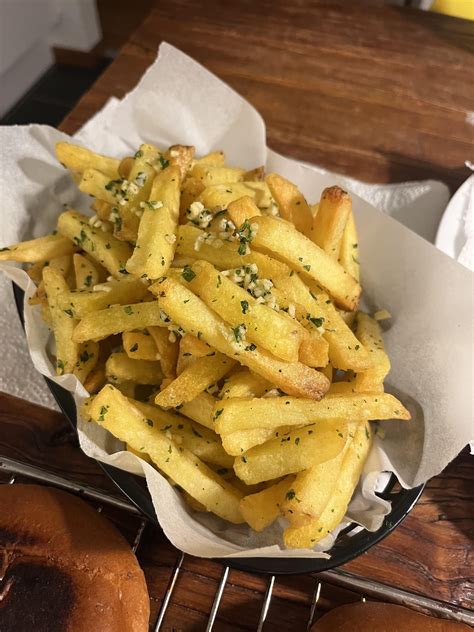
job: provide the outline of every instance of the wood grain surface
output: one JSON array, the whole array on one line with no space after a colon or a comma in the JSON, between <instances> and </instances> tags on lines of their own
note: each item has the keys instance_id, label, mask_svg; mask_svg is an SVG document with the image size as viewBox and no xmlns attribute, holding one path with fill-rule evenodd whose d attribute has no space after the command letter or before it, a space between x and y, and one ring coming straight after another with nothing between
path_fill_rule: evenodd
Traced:
<instances>
[{"instance_id":1,"label":"wood grain surface","mask_svg":"<svg viewBox=\"0 0 474 632\"><path fill-rule=\"evenodd\" d=\"M441 475L431 480L417 505L401 525L383 541L342 569L355 574L463 607L471 607L474 599L474 586L472 582L473 554L470 539L474 530L474 504L471 491L472 471L471 457L465 451ZM62 415L5 394L0 394L0 455L30 463L79 482L116 493L115 488L96 463L84 455L77 446L77 438ZM198 630L207 619L223 568L218 562L186 556L171 607L167 616L177 630ZM231 570L229 585L218 615L230 625L238 611L241 629L253 629L261 606L261 598L266 588L266 577ZM140 549L140 561L147 577L153 612L156 616L178 553L158 529L149 526ZM278 577L274 592L275 597L270 617L278 617L279 630L292 630L291 623L306 620L317 577L309 576ZM354 600L354 596L341 589L332 588L330 594L322 596L321 608ZM137 519L115 511L110 516L132 540Z\"/></svg>"},{"instance_id":2,"label":"wood grain surface","mask_svg":"<svg viewBox=\"0 0 474 632\"><path fill-rule=\"evenodd\" d=\"M119 56L63 123L62 129L70 133L76 130L113 95L121 97L132 88L155 57L160 42L165 40L192 56L234 88L260 111L267 124L268 145L279 152L371 182L391 182L425 178L441 179L454 190L468 175L463 161L472 157L474 145L473 119L474 89L471 72L474 47L474 23L410 9L385 6L380 2L311 0L278 1L197 2L193 0L177 0L167 3L157 3L156 8L123 48Z\"/></svg>"}]
</instances>

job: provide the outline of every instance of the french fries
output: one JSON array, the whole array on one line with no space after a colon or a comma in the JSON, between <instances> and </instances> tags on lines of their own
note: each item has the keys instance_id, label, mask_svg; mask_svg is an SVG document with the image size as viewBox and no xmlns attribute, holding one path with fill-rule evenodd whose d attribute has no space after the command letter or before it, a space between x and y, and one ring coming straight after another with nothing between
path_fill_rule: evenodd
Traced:
<instances>
[{"instance_id":1,"label":"french fries","mask_svg":"<svg viewBox=\"0 0 474 632\"><path fill-rule=\"evenodd\" d=\"M182 414L189 418L210 429L214 430L214 413L216 400L213 396L206 392L202 392L190 402L185 402L179 407Z\"/></svg>"},{"instance_id":2,"label":"french fries","mask_svg":"<svg viewBox=\"0 0 474 632\"><path fill-rule=\"evenodd\" d=\"M145 450L151 459L165 475L169 476L173 481L209 510L224 519L237 524L244 522L239 505L242 494L187 449L178 445L173 439L167 437L165 433L155 428L145 415L128 401L120 392L111 385L106 385L99 394L89 401L85 408L85 414L135 450L141 452Z\"/></svg>"},{"instance_id":3,"label":"french fries","mask_svg":"<svg viewBox=\"0 0 474 632\"><path fill-rule=\"evenodd\" d=\"M72 337L75 342L84 342L88 340L93 340L98 341L112 335L136 329L141 329L153 326L166 326L161 309L157 301L135 304L129 305L118 305L101 310L91 312L85 315L74 330Z\"/></svg>"},{"instance_id":4,"label":"french fries","mask_svg":"<svg viewBox=\"0 0 474 632\"><path fill-rule=\"evenodd\" d=\"M240 508L243 516L246 521L255 531L260 532L274 522L281 514L281 507L294 478L293 476L287 476L280 482L265 489L260 492L246 496L240 501Z\"/></svg>"},{"instance_id":5,"label":"french fries","mask_svg":"<svg viewBox=\"0 0 474 632\"><path fill-rule=\"evenodd\" d=\"M358 248L358 237L355 222L352 211L348 217L343 234L340 246L339 261L348 274L358 281L360 277L360 268Z\"/></svg>"},{"instance_id":6,"label":"french fries","mask_svg":"<svg viewBox=\"0 0 474 632\"><path fill-rule=\"evenodd\" d=\"M129 357L126 353L121 352L117 352L111 354L107 360L105 368L107 378L111 382L118 384L126 382L133 382L137 384L152 385L159 385L163 378L163 374L159 362L143 360L136 360Z\"/></svg>"},{"instance_id":7,"label":"french fries","mask_svg":"<svg viewBox=\"0 0 474 632\"><path fill-rule=\"evenodd\" d=\"M316 423L327 423L338 422L342 424L347 423L352 419L364 420L410 420L410 412L393 396L387 393L357 393L349 395L330 395L320 401L295 397L254 398L250 400L239 398L219 401L215 412L217 433L222 434L256 428L275 428L285 425L302 425Z\"/></svg>"},{"instance_id":8,"label":"french fries","mask_svg":"<svg viewBox=\"0 0 474 632\"><path fill-rule=\"evenodd\" d=\"M358 422L351 422L347 429L347 439L343 450L334 458L324 462L316 464L311 467L297 474L287 492L284 500L281 504L281 511L293 527L299 527L318 519L322 514L334 492L346 452L358 426Z\"/></svg>"},{"instance_id":9,"label":"french fries","mask_svg":"<svg viewBox=\"0 0 474 632\"><path fill-rule=\"evenodd\" d=\"M74 253L78 249L72 242L61 235L54 234L23 242L4 248L0 248L0 261L13 261L25 263L34 263L43 262L55 257Z\"/></svg>"},{"instance_id":10,"label":"french fries","mask_svg":"<svg viewBox=\"0 0 474 632\"><path fill-rule=\"evenodd\" d=\"M299 232L311 239L313 227L312 228L313 219L311 210L304 197L295 185L283 177L273 173L268 175L265 179L278 206L282 217L293 224Z\"/></svg>"},{"instance_id":11,"label":"french fries","mask_svg":"<svg viewBox=\"0 0 474 632\"><path fill-rule=\"evenodd\" d=\"M354 310L357 306L361 291L361 287L354 278L347 274L340 264L290 224L271 217L253 217L250 223L255 225L255 234L252 239L252 243L257 249L261 249L289 265L293 269L314 280L327 290L338 306L349 311Z\"/></svg>"},{"instance_id":12,"label":"french fries","mask_svg":"<svg viewBox=\"0 0 474 632\"><path fill-rule=\"evenodd\" d=\"M126 266L127 271L137 276L152 279L156 279L166 273L171 264L176 247L176 232L179 216L180 171L178 166L170 166L155 177L150 195L150 200L146 202L139 228L137 242L132 255L129 259Z\"/></svg>"},{"instance_id":13,"label":"french fries","mask_svg":"<svg viewBox=\"0 0 474 632\"><path fill-rule=\"evenodd\" d=\"M160 358L156 344L152 336L147 332L139 332L130 331L122 333L123 348L128 357L135 360L144 360L155 361L160 359Z\"/></svg>"},{"instance_id":14,"label":"french fries","mask_svg":"<svg viewBox=\"0 0 474 632\"><path fill-rule=\"evenodd\" d=\"M201 338L221 352L233 358L238 358L239 362L290 394L320 399L329 386L327 379L320 373L298 362L292 363L285 362L246 342L243 334L235 331L216 315L192 292L171 278L165 278L160 282L155 284L149 289L158 295L160 306L170 317L174 321L187 332Z\"/></svg>"},{"instance_id":15,"label":"french fries","mask_svg":"<svg viewBox=\"0 0 474 632\"><path fill-rule=\"evenodd\" d=\"M66 310L61 309L58 304L58 298L63 294L69 290L69 288L62 274L56 269L50 266L46 266L43 270L43 278L56 344L56 375L62 375L65 373L73 373L76 367L78 360L78 344L72 340L72 336L75 326L75 321L72 314Z\"/></svg>"},{"instance_id":16,"label":"french fries","mask_svg":"<svg viewBox=\"0 0 474 632\"><path fill-rule=\"evenodd\" d=\"M182 371L179 376L161 391L155 398L155 403L162 407L167 408L180 406L182 403L191 401L211 385L220 380L237 362L220 353L216 352L212 352L206 356L198 359L192 364Z\"/></svg>"},{"instance_id":17,"label":"french fries","mask_svg":"<svg viewBox=\"0 0 474 632\"><path fill-rule=\"evenodd\" d=\"M85 290L90 289L99 283L100 272L97 266L84 256L77 253L73 255L73 262L75 274L76 288L78 290Z\"/></svg>"},{"instance_id":18,"label":"french fries","mask_svg":"<svg viewBox=\"0 0 474 632\"><path fill-rule=\"evenodd\" d=\"M261 304L244 289L238 286L216 270L212 265L204 261L199 261L190 268L184 270L182 277L189 283L189 287L214 311L234 327L243 326L246 330L246 336L250 341L260 345L279 358L292 362L297 362L299 355L299 349L302 339L302 335L295 322L290 319L286 319L265 304ZM271 330L271 337L267 334Z\"/></svg>"},{"instance_id":19,"label":"french fries","mask_svg":"<svg viewBox=\"0 0 474 632\"><path fill-rule=\"evenodd\" d=\"M322 194L317 213L313 221L313 241L321 248L332 258L336 260L338 259L341 243L346 224L351 213L351 197L337 185L324 190Z\"/></svg>"},{"instance_id":20,"label":"french fries","mask_svg":"<svg viewBox=\"0 0 474 632\"><path fill-rule=\"evenodd\" d=\"M335 488L326 506L319 517L300 527L292 526L285 530L284 535L285 545L289 548L311 548L335 528L340 523L344 516L360 476L372 442L372 436L369 424L362 422L359 426L344 456Z\"/></svg>"},{"instance_id":21,"label":"french fries","mask_svg":"<svg viewBox=\"0 0 474 632\"><path fill-rule=\"evenodd\" d=\"M274 479L304 470L317 463L323 462L333 458L343 449L346 438L345 430L332 424L323 425L321 424L293 430L288 433L270 440L249 450L236 458L234 464L234 470L238 477L247 484L255 484L260 482Z\"/></svg>"},{"instance_id":22,"label":"french fries","mask_svg":"<svg viewBox=\"0 0 474 632\"><path fill-rule=\"evenodd\" d=\"M127 243L117 240L114 236L99 229L92 228L88 222L89 218L74 211L70 210L61 214L58 219L58 230L60 234L69 239L78 247L79 247L89 254L109 271L110 274L119 279L127 274L125 265L131 254L131 248Z\"/></svg>"},{"instance_id":23,"label":"french fries","mask_svg":"<svg viewBox=\"0 0 474 632\"><path fill-rule=\"evenodd\" d=\"M235 242L221 241L219 248L212 245L216 243L217 239L208 243L204 241L206 233L195 226L185 225L178 228L178 237L176 253L182 256L207 261L220 270L238 269L252 264L256 265L260 276L266 278L271 279L291 273L289 267L283 263L262 253L252 251L244 256L238 253L239 245Z\"/></svg>"},{"instance_id":24,"label":"french fries","mask_svg":"<svg viewBox=\"0 0 474 632\"><path fill-rule=\"evenodd\" d=\"M73 172L77 172L81 173L90 168L94 168L107 176L111 179L119 177L119 160L98 154L86 148L65 142L60 142L56 144L56 157L61 164Z\"/></svg>"},{"instance_id":25,"label":"french fries","mask_svg":"<svg viewBox=\"0 0 474 632\"><path fill-rule=\"evenodd\" d=\"M148 142L119 160L67 143L57 143L56 154L81 192L91 195L91 217L69 209L58 216L57 233L0 249L0 260L29 264L27 272L38 288L29 301L50 328L55 341L57 375L74 374L92 396L83 404L83 418L101 425L150 468L157 468L183 496L191 511L212 512L226 521L263 531L282 515L288 523L282 538L287 548L311 548L338 526L344 516L372 444L371 420L410 420L410 413L395 397L384 392L384 380L391 367L377 319L387 315L383 309L372 318L357 310L361 291L357 232L349 194L336 185L323 190L319 203L309 204L295 184L261 166L249 170L227 164L223 152L216 151L196 159L194 147L177 144L162 149Z\"/></svg>"},{"instance_id":26,"label":"french fries","mask_svg":"<svg viewBox=\"0 0 474 632\"><path fill-rule=\"evenodd\" d=\"M372 361L372 366L364 371L358 372L354 381L354 387L356 391L361 392L367 391L384 392L383 383L385 378L390 370L390 361L384 347L380 326L377 321L371 318L363 312L358 312L356 319L356 333L357 337L369 353Z\"/></svg>"},{"instance_id":27,"label":"french fries","mask_svg":"<svg viewBox=\"0 0 474 632\"><path fill-rule=\"evenodd\" d=\"M68 291L59 297L59 303L62 309L71 309L75 318L81 319L87 315L107 308L112 305L123 305L137 303L146 297L148 293L145 285L140 281L134 278L126 277L119 281L113 281L94 286L85 290L73 291Z\"/></svg>"}]
</instances>

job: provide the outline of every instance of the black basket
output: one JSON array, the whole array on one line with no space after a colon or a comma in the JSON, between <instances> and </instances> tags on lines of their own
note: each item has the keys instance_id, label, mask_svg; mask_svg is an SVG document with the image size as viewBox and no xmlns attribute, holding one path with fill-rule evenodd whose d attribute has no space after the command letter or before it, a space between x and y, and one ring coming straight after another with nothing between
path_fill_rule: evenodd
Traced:
<instances>
[{"instance_id":1,"label":"black basket","mask_svg":"<svg viewBox=\"0 0 474 632\"><path fill-rule=\"evenodd\" d=\"M418 500L425 485L406 490L399 485L396 477L392 474L384 490L376 495L391 502L391 511L385 518L381 528L375 532L370 532L364 529L358 530L358 525L352 524L341 532L332 548L329 551L330 559L293 557L289 558L226 558L224 562L227 566L249 572L277 574L299 574L325 571L349 562L366 551L393 531L407 515ZM149 494L142 478L109 465L97 462L103 470L122 492L151 522L159 526L155 511ZM76 429L77 421L76 409L73 397L70 393L49 379L45 378L47 384L57 403L72 426ZM13 284L14 297L21 322L24 326L23 305L24 293L17 285Z\"/></svg>"}]
</instances>

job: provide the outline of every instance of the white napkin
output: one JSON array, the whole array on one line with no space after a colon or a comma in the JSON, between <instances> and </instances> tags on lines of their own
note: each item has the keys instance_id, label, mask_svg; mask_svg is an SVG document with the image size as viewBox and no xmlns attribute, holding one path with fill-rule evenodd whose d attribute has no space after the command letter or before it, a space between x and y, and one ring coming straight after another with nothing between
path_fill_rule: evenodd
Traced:
<instances>
[{"instance_id":1,"label":"white napkin","mask_svg":"<svg viewBox=\"0 0 474 632\"><path fill-rule=\"evenodd\" d=\"M265 125L256 111L232 90L198 64L169 45L161 45L159 57L143 77L138 87L121 102L113 101L78 134L95 149L114 154L133 150L141 141L151 141L161 146L178 142L196 145L199 154L222 147L231 162L249 169L261 163L295 181L310 201L316 201L324 187L339 183L351 191L359 235L364 294L371 308L386 307L393 315L391 328L386 332L386 343L393 362L389 383L412 413L412 422L385 422L386 440L377 437L349 514L372 531L379 527L390 506L374 497L373 490L381 471L394 471L404 486L415 486L440 472L472 437L469 340L471 335L470 273L406 228L365 202L368 196L384 210L409 219L412 227L423 226L423 236L432 240L441 213L449 197L445 185L434 182L384 186L367 185L281 157L265 147ZM81 447L90 456L132 472L144 474L163 530L176 547L199 556L295 556L295 552L280 549L281 531L277 525L257 536L243 527L230 527L212 516L193 513L158 472L129 453L124 453L101 427L78 420ZM50 153L60 134L50 128L33 126L25 128L1 128L0 139L9 148L0 165L0 185L10 189L11 200L0 212L2 227L9 222L9 239L24 238L54 226L53 214L60 211L61 203L81 203L75 188ZM39 371L52 376L52 366L45 352L47 329L39 322L37 309L25 309L32 360ZM75 393L77 403L84 395L83 389L71 375L52 378ZM30 293L34 288L22 271L1 266ZM319 556L321 551L298 551L297 556ZM431 217L430 226L420 218ZM18 355L8 361L18 362Z\"/></svg>"}]
</instances>

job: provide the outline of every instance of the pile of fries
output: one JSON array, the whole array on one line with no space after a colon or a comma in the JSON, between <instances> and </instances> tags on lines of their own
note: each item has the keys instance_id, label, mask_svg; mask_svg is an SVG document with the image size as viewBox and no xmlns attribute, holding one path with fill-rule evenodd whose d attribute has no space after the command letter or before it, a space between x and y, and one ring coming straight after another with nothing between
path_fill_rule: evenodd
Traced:
<instances>
[{"instance_id":1,"label":"pile of fries","mask_svg":"<svg viewBox=\"0 0 474 632\"><path fill-rule=\"evenodd\" d=\"M194 510L211 512L232 523L246 523L259 532L282 515L287 521L283 539L288 548L311 548L341 522L360 476L372 442L371 420L410 419L409 413L395 397L384 392L383 382L390 368L378 320L357 310L360 294L357 234L349 195L336 185L324 191L318 204L310 206L296 186L277 174L265 174L262 167L250 171L225 165L224 153L217 151L196 160L193 147L175 145L164 151L146 143L133 155L119 161L67 143L56 145L57 159L69 170L80 191L93 196L92 218L69 208L59 216L55 233L0 250L0 259L28 263L27 272L38 287L30 302L37 305L55 337L57 375L73 373L91 395L81 411L85 418L102 426L176 485Z\"/></svg>"}]
</instances>

